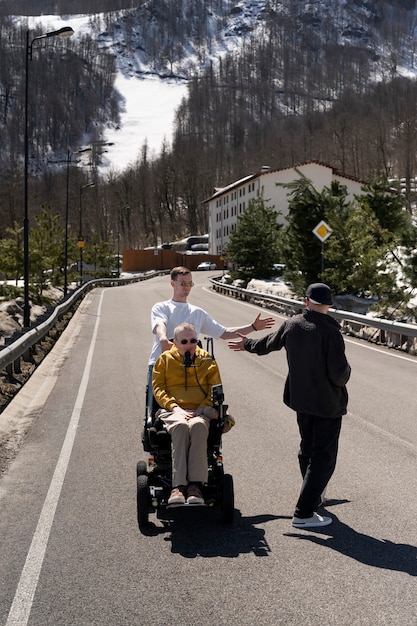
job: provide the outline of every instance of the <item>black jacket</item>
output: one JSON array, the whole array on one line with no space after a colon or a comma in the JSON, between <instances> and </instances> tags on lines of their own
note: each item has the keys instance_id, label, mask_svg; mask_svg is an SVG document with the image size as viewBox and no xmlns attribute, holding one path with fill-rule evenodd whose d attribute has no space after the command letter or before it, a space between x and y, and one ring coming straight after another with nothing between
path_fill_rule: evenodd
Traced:
<instances>
[{"instance_id":1,"label":"black jacket","mask_svg":"<svg viewBox=\"0 0 417 626\"><path fill-rule=\"evenodd\" d=\"M307 309L302 313L284 322L278 330L258 340L247 339L245 345L247 351L261 355L267 354L275 350L286 349L289 370L284 389L284 403L295 411L328 418L343 416L347 411L348 394L345 386L350 376L351 369L345 355L345 347L338 322L326 314Z\"/></svg>"}]
</instances>

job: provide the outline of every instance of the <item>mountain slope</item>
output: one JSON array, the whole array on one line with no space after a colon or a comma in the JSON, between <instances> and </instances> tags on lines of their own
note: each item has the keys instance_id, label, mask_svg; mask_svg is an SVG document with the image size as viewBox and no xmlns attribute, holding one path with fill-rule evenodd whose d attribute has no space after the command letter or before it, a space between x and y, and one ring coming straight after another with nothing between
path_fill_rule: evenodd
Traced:
<instances>
[{"instance_id":1,"label":"mountain slope","mask_svg":"<svg viewBox=\"0 0 417 626\"><path fill-rule=\"evenodd\" d=\"M329 109L346 88L363 93L370 81L387 80L398 74L414 75L414 31L416 24L415 0L373 3L366 0L317 0L313 1L243 0L236 2L224 0L148 0L135 8L90 15L80 32L88 32L101 48L114 55L119 75L116 85L120 91L121 123L130 125L130 143L134 143L131 130L138 131L137 147L132 146L130 160L137 156L140 147L149 136L143 127L152 116L154 107L150 104L151 113L148 117L140 107L146 90L144 80L157 79L171 85L159 96L155 81L151 87L156 94L151 102L172 101L175 108L186 93L186 84L195 76L204 77L208 72L217 71L225 57L245 75L248 86L243 95L249 107L254 98L250 85L265 93L264 101L275 101L270 114L285 116ZM67 23L79 23L80 17L64 15L39 18L43 22L61 19ZM116 132L117 127L111 125L105 137L106 141L120 143L120 132ZM107 163L113 161L114 147L106 157ZM162 115L173 121L173 110ZM170 132L160 136L160 146L164 136L170 141ZM135 85L129 79L143 79ZM137 124L134 119L136 108L138 112ZM248 61L240 62L245 54ZM260 79L265 86L259 87Z\"/></svg>"}]
</instances>

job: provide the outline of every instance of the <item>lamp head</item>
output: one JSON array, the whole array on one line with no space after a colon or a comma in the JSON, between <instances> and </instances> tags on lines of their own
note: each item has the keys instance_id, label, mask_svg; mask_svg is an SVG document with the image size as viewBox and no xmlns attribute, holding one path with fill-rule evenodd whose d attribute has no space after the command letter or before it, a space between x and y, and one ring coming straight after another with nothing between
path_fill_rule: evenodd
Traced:
<instances>
[{"instance_id":1,"label":"lamp head","mask_svg":"<svg viewBox=\"0 0 417 626\"><path fill-rule=\"evenodd\" d=\"M58 36L62 38L66 38L71 36L74 34L74 30L70 27L69 26L65 27L62 27L61 29L53 31L46 33L45 37L49 37Z\"/></svg>"},{"instance_id":2,"label":"lamp head","mask_svg":"<svg viewBox=\"0 0 417 626\"><path fill-rule=\"evenodd\" d=\"M28 58L32 60L32 47L35 41L43 39L57 36L62 38L66 38L71 36L74 34L74 30L70 27L64 27L58 30L47 32L46 34L40 35L36 37L29 43L29 36L30 30L27 31L27 44Z\"/></svg>"}]
</instances>

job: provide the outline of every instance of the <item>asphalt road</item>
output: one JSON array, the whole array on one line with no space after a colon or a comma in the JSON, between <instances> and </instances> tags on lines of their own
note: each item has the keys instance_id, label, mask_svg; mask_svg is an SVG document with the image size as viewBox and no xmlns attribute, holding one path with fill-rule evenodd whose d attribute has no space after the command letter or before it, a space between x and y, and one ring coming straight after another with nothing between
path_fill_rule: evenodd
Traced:
<instances>
[{"instance_id":1,"label":"asphalt road","mask_svg":"<svg viewBox=\"0 0 417 626\"><path fill-rule=\"evenodd\" d=\"M344 418L338 464L327 495L331 499L327 511L333 518L333 524L315 532L294 530L290 523L301 482L297 462L298 437L295 416L281 401L287 368L284 352L263 357L230 351L224 341L215 342L215 354L221 369L226 398L238 424L223 439L225 470L234 476L236 513L234 526L222 525L218 509L176 510L173 520L152 519L148 534L141 534L136 521L136 461L145 457L140 441L144 407L147 361L151 343L149 315L152 303L171 296L168 276L132 285L95 291L90 294L55 350L8 409L11 424L20 413L25 424L31 424L24 444L0 484L0 624L6 626L145 626L323 625L417 625L417 489L416 358L346 338L347 353L353 372L349 385L349 414ZM218 321L230 326L252 322L258 311L255 307L208 291L208 273L195 273L191 300L209 310Z\"/></svg>"}]
</instances>

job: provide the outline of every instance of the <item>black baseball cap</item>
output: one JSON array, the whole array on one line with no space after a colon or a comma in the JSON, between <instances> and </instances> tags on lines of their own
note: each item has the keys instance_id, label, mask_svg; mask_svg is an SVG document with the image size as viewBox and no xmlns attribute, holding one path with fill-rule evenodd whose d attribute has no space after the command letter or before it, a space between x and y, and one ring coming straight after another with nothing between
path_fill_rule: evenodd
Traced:
<instances>
[{"instance_id":1,"label":"black baseball cap","mask_svg":"<svg viewBox=\"0 0 417 626\"><path fill-rule=\"evenodd\" d=\"M313 283L308 286L306 291L306 295L312 303L317 304L328 305L332 305L332 298L331 291L329 286L323 283Z\"/></svg>"}]
</instances>

